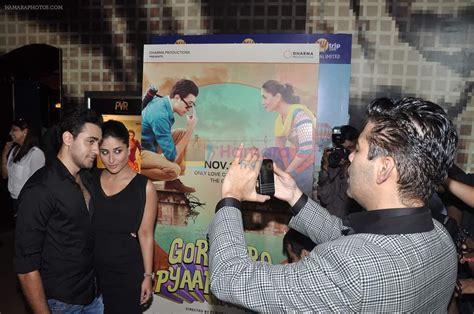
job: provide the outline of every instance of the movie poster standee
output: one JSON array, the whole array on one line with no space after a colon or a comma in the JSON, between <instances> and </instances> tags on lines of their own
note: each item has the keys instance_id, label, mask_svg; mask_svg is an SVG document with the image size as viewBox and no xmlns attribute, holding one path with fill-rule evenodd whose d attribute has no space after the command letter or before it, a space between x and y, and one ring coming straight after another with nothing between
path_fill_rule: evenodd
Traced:
<instances>
[{"instance_id":1,"label":"movie poster standee","mask_svg":"<svg viewBox=\"0 0 474 314\"><path fill-rule=\"evenodd\" d=\"M253 35L230 35L230 37L218 36L174 36L153 38L153 45L146 45L144 51L143 96L151 85L156 86L158 96L167 97L177 80L186 79L194 81L200 89L194 110L182 116L176 115L172 129L186 128L187 116L192 114L197 116L198 122L187 144L185 171L179 178L184 184L195 188L197 192L185 193L166 188L163 181L154 181L159 198L157 224L155 232L155 248L154 269L156 276L154 301L147 312L185 313L189 312L212 313L239 313L244 311L236 306L218 301L209 290L207 227L213 217L215 206L220 198L220 189L227 170L237 148L243 142L246 148L257 147L262 154L274 154L291 156L291 143L287 143L283 148L276 144L276 138L286 134L275 125L280 115L266 106L262 96L262 87L265 82L272 80L292 85L295 93L300 99L297 110L305 110L314 120L315 150L301 177L302 184L312 185L318 155L330 141L331 127L348 122L348 95L350 72L350 35L342 35L337 41L329 35L322 39L306 35L260 36L256 36L252 41L263 44L247 45L234 43L250 42ZM287 230L287 224L290 218L285 204L275 199L263 204L245 203L242 213L248 248L249 258L276 264L286 262L282 251L282 238ZM326 57L324 53L331 50L334 57ZM216 44L220 40L227 45ZM332 58L334 63L325 63ZM322 93L321 87L328 89Z\"/></svg>"}]
</instances>

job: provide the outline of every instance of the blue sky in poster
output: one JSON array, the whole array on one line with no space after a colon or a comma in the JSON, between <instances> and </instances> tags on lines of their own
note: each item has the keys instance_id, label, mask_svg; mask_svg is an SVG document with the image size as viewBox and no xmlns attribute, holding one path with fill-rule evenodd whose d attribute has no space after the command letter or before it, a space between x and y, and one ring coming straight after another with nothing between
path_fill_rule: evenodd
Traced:
<instances>
[{"instance_id":1,"label":"blue sky in poster","mask_svg":"<svg viewBox=\"0 0 474 314\"><path fill-rule=\"evenodd\" d=\"M262 145L265 136L269 139L274 139L273 130L274 122L277 115L275 112L266 112L261 101L260 89L254 87L241 84L229 83L219 83L200 87L199 95L197 101L196 111L199 120L196 128L194 134L198 134L201 139L206 139L214 141L223 141L230 143L236 140L236 134L240 134L238 141L253 140L262 140ZM176 118L175 127L185 127L186 120L182 118ZM257 147L259 143L254 143Z\"/></svg>"}]
</instances>

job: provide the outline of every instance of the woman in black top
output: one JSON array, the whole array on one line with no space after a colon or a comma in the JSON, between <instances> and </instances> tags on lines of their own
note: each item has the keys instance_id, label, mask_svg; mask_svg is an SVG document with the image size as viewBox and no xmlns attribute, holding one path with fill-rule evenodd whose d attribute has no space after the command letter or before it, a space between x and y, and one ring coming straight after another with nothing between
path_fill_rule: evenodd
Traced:
<instances>
[{"instance_id":1,"label":"woman in black top","mask_svg":"<svg viewBox=\"0 0 474 314\"><path fill-rule=\"evenodd\" d=\"M120 122L111 120L104 123L102 131L103 137L100 146L100 155L105 168L95 177L93 202L94 210L93 224L95 232L95 265L106 313L142 313L141 306L151 299L152 293L152 284L153 274L152 270L154 241L153 234L156 217L157 199L156 191L152 183L145 176L138 174L128 167L128 158L129 140L128 129Z\"/></svg>"}]
</instances>

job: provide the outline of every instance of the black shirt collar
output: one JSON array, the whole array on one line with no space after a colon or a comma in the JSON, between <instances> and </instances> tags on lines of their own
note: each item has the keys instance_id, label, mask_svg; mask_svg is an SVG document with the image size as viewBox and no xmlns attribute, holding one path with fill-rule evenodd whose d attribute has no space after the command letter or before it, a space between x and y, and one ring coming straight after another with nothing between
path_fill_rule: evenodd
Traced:
<instances>
[{"instance_id":1,"label":"black shirt collar","mask_svg":"<svg viewBox=\"0 0 474 314\"><path fill-rule=\"evenodd\" d=\"M67 168L62 162L59 158L56 157L52 162L52 166L58 174L60 178L64 180L65 179L67 178L72 180L75 181L74 177L72 175Z\"/></svg>"},{"instance_id":2,"label":"black shirt collar","mask_svg":"<svg viewBox=\"0 0 474 314\"><path fill-rule=\"evenodd\" d=\"M52 164L52 166L58 174L58 175L62 180L69 179L73 181L74 182L76 182L75 178L70 172L60 159L56 157L51 164ZM79 174L84 185L90 193L91 190L92 192L92 186L91 188L92 180L92 174L94 170L95 169L82 169L77 173Z\"/></svg>"},{"instance_id":3,"label":"black shirt collar","mask_svg":"<svg viewBox=\"0 0 474 314\"><path fill-rule=\"evenodd\" d=\"M384 235L397 234L406 234L428 232L433 230L434 228L431 212L427 206L415 208L394 208L359 212L348 215L344 220L344 225L350 228L343 234L368 233ZM231 198L224 198L216 205L216 212L223 207L230 206L241 209L239 200ZM304 193L292 208L293 215L297 215L307 202L308 198Z\"/></svg>"},{"instance_id":4,"label":"black shirt collar","mask_svg":"<svg viewBox=\"0 0 474 314\"><path fill-rule=\"evenodd\" d=\"M344 221L344 224L354 230L350 233L368 233L385 235L396 234L406 234L428 232L434 229L434 226L430 210L426 207L412 208L397 208L360 212L348 215Z\"/></svg>"}]
</instances>

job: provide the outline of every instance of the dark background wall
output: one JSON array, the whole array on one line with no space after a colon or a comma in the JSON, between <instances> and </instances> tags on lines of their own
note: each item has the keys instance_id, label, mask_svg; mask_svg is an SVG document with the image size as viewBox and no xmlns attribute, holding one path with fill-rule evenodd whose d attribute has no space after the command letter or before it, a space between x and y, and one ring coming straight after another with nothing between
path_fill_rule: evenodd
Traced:
<instances>
[{"instance_id":1,"label":"dark background wall","mask_svg":"<svg viewBox=\"0 0 474 314\"><path fill-rule=\"evenodd\" d=\"M294 1L272 0L228 1L208 0L144 0L140 1L110 0L81 0L64 3L46 1L40 3L54 6L41 9L20 9L11 7L20 3L3 2L0 8L0 55L27 44L43 43L60 48L62 52L62 92L64 106L82 104L84 91L141 91L143 44L150 42L151 35L188 34L262 33L351 33L353 37L350 111L352 124L362 128L364 108L370 100L381 95L396 98L404 96L417 96L436 102L445 108L457 125L460 135L457 163L467 171L474 172L474 135L472 126L474 118L473 76L474 70L474 5L473 1L419 0L372 0L300 0ZM42 55L33 58L42 63Z\"/></svg>"}]
</instances>

